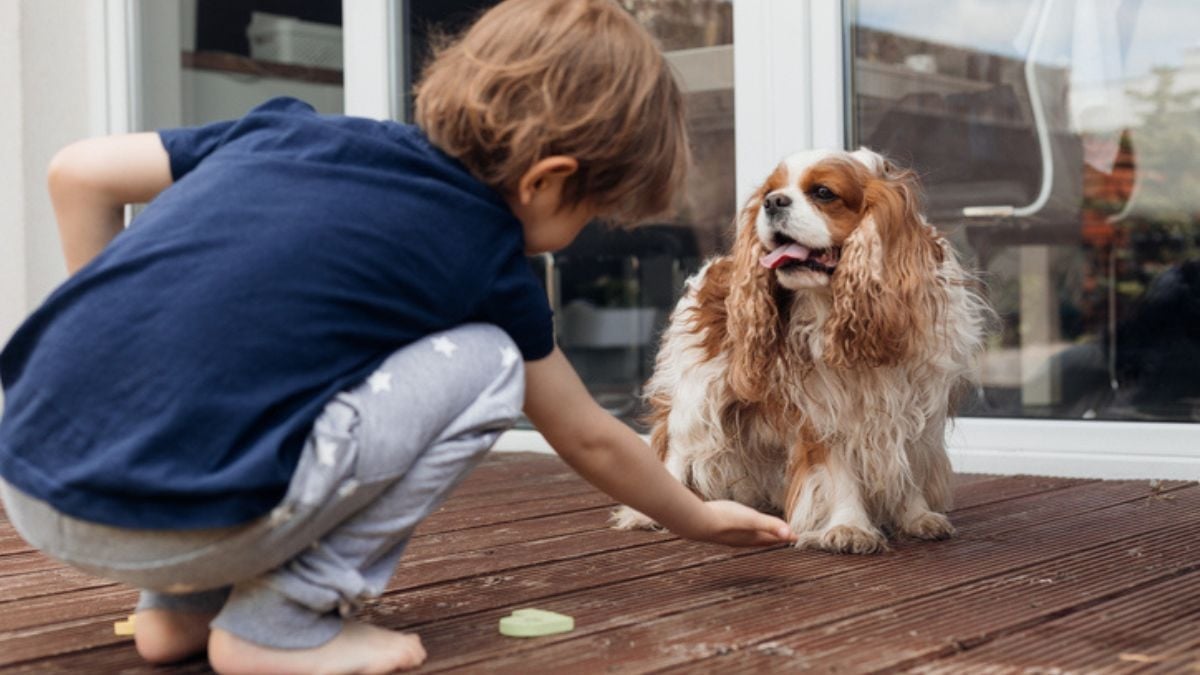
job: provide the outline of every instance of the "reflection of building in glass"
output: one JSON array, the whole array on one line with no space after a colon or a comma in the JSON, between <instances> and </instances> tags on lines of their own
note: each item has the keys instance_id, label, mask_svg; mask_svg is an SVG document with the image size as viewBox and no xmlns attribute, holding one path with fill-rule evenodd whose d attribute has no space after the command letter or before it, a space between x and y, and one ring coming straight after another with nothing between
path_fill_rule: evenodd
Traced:
<instances>
[{"instance_id":1,"label":"reflection of building in glass","mask_svg":"<svg viewBox=\"0 0 1200 675\"><path fill-rule=\"evenodd\" d=\"M645 27L653 34L665 51L729 44L733 43L732 16L732 5L730 0L620 0L621 4Z\"/></svg>"},{"instance_id":2,"label":"reflection of building in glass","mask_svg":"<svg viewBox=\"0 0 1200 675\"><path fill-rule=\"evenodd\" d=\"M1135 74L1121 73L1119 59L1104 57L1103 68L1087 61L1072 42L1067 57L1030 67L1021 59L859 26L854 29L854 130L857 142L889 153L922 173L933 220L976 257L1004 325L985 366L989 410L994 413L1063 417L1194 419L1200 414L1200 387L1183 386L1186 369L1164 367L1156 353L1200 361L1200 311L1185 299L1195 294L1200 242L1200 49L1190 49L1178 64ZM1031 213L994 212L984 217L965 217L964 207L1002 205L1017 208L1038 203ZM1177 318L1170 331L1163 326L1164 307ZM1037 132L1037 111L1045 121L1045 133ZM1045 166L1050 166L1048 185L1042 185ZM1044 188L1047 199L1035 201Z\"/></svg>"},{"instance_id":3,"label":"reflection of building in glass","mask_svg":"<svg viewBox=\"0 0 1200 675\"><path fill-rule=\"evenodd\" d=\"M857 26L854 32L855 131L859 143L889 151L920 172L927 189L931 217L940 222L959 218L963 207L995 204L1022 205L1033 202L1040 188L1042 165L1023 60ZM1037 67L1041 92L1064 92L1068 74L1062 68ZM1052 115L1048 121L1052 136L1066 134L1066 122L1061 115Z\"/></svg>"},{"instance_id":4,"label":"reflection of building in glass","mask_svg":"<svg viewBox=\"0 0 1200 675\"><path fill-rule=\"evenodd\" d=\"M554 257L554 270L557 325L560 345L597 400L611 411L633 423L639 415L641 385L651 372L660 332L686 278L704 258L727 250L736 206L735 174L732 6L729 0L620 0L627 10L658 39L679 80L685 98L693 160L687 187L675 214L664 222L645 224L633 230L615 230L601 223L591 223L572 245Z\"/></svg>"},{"instance_id":5,"label":"reflection of building in glass","mask_svg":"<svg viewBox=\"0 0 1200 675\"><path fill-rule=\"evenodd\" d=\"M695 257L705 257L726 251L729 238L729 225L736 209L733 120L732 4L727 0L622 0L622 4L657 38L680 79L686 100L693 154L693 164L688 186L672 222L693 230L689 236L696 246Z\"/></svg>"}]
</instances>

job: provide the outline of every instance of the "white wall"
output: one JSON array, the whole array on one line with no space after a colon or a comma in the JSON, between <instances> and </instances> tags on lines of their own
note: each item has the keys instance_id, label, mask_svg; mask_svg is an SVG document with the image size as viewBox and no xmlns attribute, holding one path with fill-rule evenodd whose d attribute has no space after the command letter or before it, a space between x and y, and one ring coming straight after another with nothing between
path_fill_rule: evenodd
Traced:
<instances>
[{"instance_id":1,"label":"white wall","mask_svg":"<svg viewBox=\"0 0 1200 675\"><path fill-rule=\"evenodd\" d=\"M0 218L0 341L4 340L16 326L25 312L26 302L25 240L22 214L24 213L22 115L22 97L8 92L19 92L21 88L21 37L19 29L20 5L9 2L0 2L0 92L5 92L0 98L0 202L4 206L4 216Z\"/></svg>"},{"instance_id":2,"label":"white wall","mask_svg":"<svg viewBox=\"0 0 1200 675\"><path fill-rule=\"evenodd\" d=\"M45 169L52 155L63 145L88 135L91 130L89 42L89 12L82 11L75 0L6 0L0 3L0 128L0 202L5 207L0 221L0 340L6 341L21 320L47 296L65 277L52 210L45 188Z\"/></svg>"}]
</instances>

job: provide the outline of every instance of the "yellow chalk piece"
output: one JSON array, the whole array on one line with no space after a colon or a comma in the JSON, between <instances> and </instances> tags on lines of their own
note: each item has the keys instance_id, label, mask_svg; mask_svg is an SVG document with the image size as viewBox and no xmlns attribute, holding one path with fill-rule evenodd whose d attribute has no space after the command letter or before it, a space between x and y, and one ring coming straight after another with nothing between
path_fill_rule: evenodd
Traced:
<instances>
[{"instance_id":1,"label":"yellow chalk piece","mask_svg":"<svg viewBox=\"0 0 1200 675\"><path fill-rule=\"evenodd\" d=\"M124 621L119 621L114 623L114 634L118 636L131 636L135 635L135 615L129 615L128 619Z\"/></svg>"},{"instance_id":2,"label":"yellow chalk piece","mask_svg":"<svg viewBox=\"0 0 1200 675\"><path fill-rule=\"evenodd\" d=\"M569 616L553 612L531 608L513 610L510 616L502 618L499 623L499 631L502 635L521 638L545 636L568 632L574 630L574 619Z\"/></svg>"}]
</instances>

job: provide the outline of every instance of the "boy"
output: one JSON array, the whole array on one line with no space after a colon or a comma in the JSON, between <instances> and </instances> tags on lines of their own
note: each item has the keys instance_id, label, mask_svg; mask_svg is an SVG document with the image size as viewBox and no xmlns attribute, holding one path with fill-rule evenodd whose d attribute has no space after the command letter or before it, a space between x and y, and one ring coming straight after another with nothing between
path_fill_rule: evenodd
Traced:
<instances>
[{"instance_id":1,"label":"boy","mask_svg":"<svg viewBox=\"0 0 1200 675\"><path fill-rule=\"evenodd\" d=\"M437 54L417 91L417 126L317 114L298 101L277 98L238 120L195 128L83 141L60 151L50 167L50 189L71 277L16 333L0 358L7 407L0 425L0 484L9 518L32 545L87 571L140 587L136 647L151 662L170 662L204 651L218 672L381 672L415 666L425 658L418 638L349 620L353 607L382 591L414 529L522 411L569 464L597 487L684 537L736 545L778 544L791 538L783 522L729 502L702 502L666 473L637 435L596 405L553 342L550 309L524 255L564 248L593 217L636 219L666 209L680 185L687 154L680 93L650 37L611 0L509 0L486 13L459 41ZM152 201L127 231L120 230L123 204Z\"/></svg>"}]
</instances>

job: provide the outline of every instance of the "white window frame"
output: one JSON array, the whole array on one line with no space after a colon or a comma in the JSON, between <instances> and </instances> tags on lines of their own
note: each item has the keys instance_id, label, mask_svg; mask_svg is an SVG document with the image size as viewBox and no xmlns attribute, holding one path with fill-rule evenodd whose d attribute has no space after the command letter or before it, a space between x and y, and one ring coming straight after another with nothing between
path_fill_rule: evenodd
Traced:
<instances>
[{"instance_id":1,"label":"white window frame","mask_svg":"<svg viewBox=\"0 0 1200 675\"><path fill-rule=\"evenodd\" d=\"M128 133L134 126L131 115L135 93L129 89L137 79L131 69L136 62L133 51L141 46L133 38L136 7L130 0L99 0L87 5L91 30L89 48L92 53L89 59L92 69L90 78L91 88L90 97L93 101L90 125L93 135Z\"/></svg>"},{"instance_id":2,"label":"white window frame","mask_svg":"<svg viewBox=\"0 0 1200 675\"><path fill-rule=\"evenodd\" d=\"M753 0L734 3L736 178L739 203L782 157L798 148L846 146L846 98L844 93L848 64L844 46L843 3L830 0ZM948 437L951 458L957 471L1003 474L1036 474L1101 478L1200 479L1200 424L1151 423L966 417L958 420ZM397 119L403 114L402 51L402 0L343 0L345 107L347 114ZM92 41L96 65L92 127L99 133L118 133L138 128L140 61L136 0L102 0L89 5L97 30ZM538 432L517 430L502 435L497 450L552 451Z\"/></svg>"},{"instance_id":3,"label":"white window frame","mask_svg":"<svg viewBox=\"0 0 1200 675\"><path fill-rule=\"evenodd\" d=\"M402 26L403 0L342 0L343 23L345 110L347 114L382 119L401 119L403 115L404 66L402 44L403 37Z\"/></svg>"}]
</instances>

